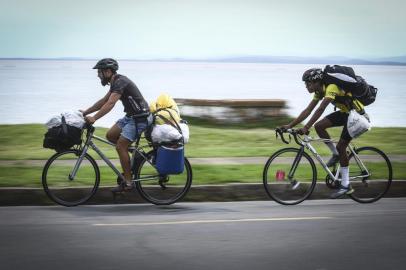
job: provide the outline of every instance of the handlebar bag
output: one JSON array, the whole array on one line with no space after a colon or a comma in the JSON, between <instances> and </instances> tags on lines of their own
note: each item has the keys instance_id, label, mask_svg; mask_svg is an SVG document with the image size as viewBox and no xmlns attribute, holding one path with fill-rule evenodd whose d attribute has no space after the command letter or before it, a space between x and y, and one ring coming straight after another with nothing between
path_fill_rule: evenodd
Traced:
<instances>
[{"instance_id":1,"label":"handlebar bag","mask_svg":"<svg viewBox=\"0 0 406 270\"><path fill-rule=\"evenodd\" d=\"M55 150L59 152L69 149L75 145L81 144L81 139L82 129L66 124L65 118L62 115L62 124L58 126L48 129L44 136L43 145L44 148L49 148Z\"/></svg>"}]
</instances>

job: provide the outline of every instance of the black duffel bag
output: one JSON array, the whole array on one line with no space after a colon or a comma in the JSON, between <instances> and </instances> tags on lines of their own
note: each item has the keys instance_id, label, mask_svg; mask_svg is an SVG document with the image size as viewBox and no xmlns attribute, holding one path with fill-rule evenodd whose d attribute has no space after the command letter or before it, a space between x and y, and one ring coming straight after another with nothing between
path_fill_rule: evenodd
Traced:
<instances>
[{"instance_id":1,"label":"black duffel bag","mask_svg":"<svg viewBox=\"0 0 406 270\"><path fill-rule=\"evenodd\" d=\"M62 116L62 122L59 126L51 128L45 133L43 143L43 147L53 149L59 152L72 148L75 145L81 144L81 140L82 130L79 128L73 126L67 125L64 116Z\"/></svg>"}]
</instances>

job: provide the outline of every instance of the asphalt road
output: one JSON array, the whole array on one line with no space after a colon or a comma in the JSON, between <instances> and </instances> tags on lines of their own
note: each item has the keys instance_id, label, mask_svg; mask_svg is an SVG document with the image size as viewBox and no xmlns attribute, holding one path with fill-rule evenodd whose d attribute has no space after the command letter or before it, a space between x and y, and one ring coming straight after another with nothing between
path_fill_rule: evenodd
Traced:
<instances>
[{"instance_id":1,"label":"asphalt road","mask_svg":"<svg viewBox=\"0 0 406 270\"><path fill-rule=\"evenodd\" d=\"M214 203L181 203L170 206L160 207L147 204L83 206L70 208L56 206L38 207L0 207L0 269L76 269L234 269L315 269L319 270L336 269L406 269L406 198L383 199L376 203L367 205L358 204L351 200L324 200L308 201L296 206L282 206L270 201Z\"/></svg>"}]
</instances>

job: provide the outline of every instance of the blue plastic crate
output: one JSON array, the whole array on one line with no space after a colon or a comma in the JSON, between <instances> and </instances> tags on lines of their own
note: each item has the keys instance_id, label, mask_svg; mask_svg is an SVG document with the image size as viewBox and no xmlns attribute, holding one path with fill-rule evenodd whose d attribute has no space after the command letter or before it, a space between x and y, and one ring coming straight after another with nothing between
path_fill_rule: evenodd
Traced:
<instances>
[{"instance_id":1,"label":"blue plastic crate","mask_svg":"<svg viewBox=\"0 0 406 270\"><path fill-rule=\"evenodd\" d=\"M184 147L173 148L162 146L160 146L157 151L156 166L158 171L161 175L176 174L181 174L184 169Z\"/></svg>"}]
</instances>

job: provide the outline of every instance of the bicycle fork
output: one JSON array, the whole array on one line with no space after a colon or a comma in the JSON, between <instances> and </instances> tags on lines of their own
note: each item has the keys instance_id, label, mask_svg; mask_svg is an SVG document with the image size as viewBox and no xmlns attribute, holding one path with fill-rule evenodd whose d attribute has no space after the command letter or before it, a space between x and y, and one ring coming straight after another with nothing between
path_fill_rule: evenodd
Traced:
<instances>
[{"instance_id":1,"label":"bicycle fork","mask_svg":"<svg viewBox=\"0 0 406 270\"><path fill-rule=\"evenodd\" d=\"M304 150L304 146L301 146L299 150L297 155L296 156L288 174L288 178L293 188L295 188L299 185L298 184L297 180L293 179L295 173L303 155Z\"/></svg>"},{"instance_id":2,"label":"bicycle fork","mask_svg":"<svg viewBox=\"0 0 406 270\"><path fill-rule=\"evenodd\" d=\"M68 177L70 181L73 181L80 166L87 152L89 146L86 144L84 148L83 148L81 153L78 159L77 159L75 164L71 172Z\"/></svg>"}]
</instances>

